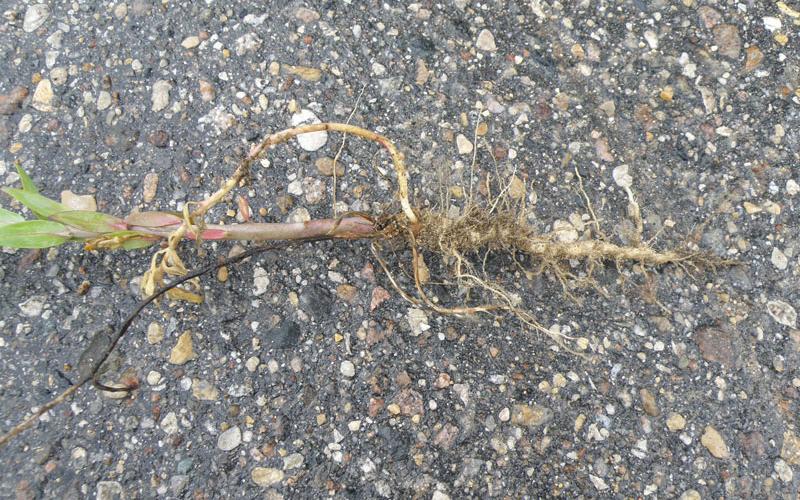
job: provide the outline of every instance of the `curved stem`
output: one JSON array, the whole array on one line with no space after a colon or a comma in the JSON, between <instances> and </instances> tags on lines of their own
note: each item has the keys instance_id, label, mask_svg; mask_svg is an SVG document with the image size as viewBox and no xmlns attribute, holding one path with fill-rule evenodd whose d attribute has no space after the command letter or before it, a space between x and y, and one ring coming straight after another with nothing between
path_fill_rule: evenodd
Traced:
<instances>
[{"instance_id":1,"label":"curved stem","mask_svg":"<svg viewBox=\"0 0 800 500\"><path fill-rule=\"evenodd\" d=\"M209 210L223 199L248 174L251 164L259 159L269 147L282 143L302 134L325 131L333 131L351 134L377 143L384 147L389 152L396 172L398 185L398 196L403 212L411 223L417 223L417 217L409 203L408 177L403 155L399 150L388 138L363 128L348 124L331 122L299 126L281 131L268 136L252 149L248 155L239 165L232 176L224 184L221 188L204 201L200 202L192 214L192 218L200 218Z\"/></svg>"}]
</instances>

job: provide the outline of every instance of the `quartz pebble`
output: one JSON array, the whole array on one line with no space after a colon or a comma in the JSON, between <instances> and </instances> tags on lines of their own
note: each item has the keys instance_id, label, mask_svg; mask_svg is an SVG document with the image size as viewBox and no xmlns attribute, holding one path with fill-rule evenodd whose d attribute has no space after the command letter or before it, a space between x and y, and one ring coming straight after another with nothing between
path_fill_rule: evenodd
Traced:
<instances>
[{"instance_id":1,"label":"quartz pebble","mask_svg":"<svg viewBox=\"0 0 800 500\"><path fill-rule=\"evenodd\" d=\"M722 459L728 458L730 453L726 444L721 434L712 426L706 426L703 434L701 437L701 442L712 455L717 458Z\"/></svg>"},{"instance_id":2,"label":"quartz pebble","mask_svg":"<svg viewBox=\"0 0 800 500\"><path fill-rule=\"evenodd\" d=\"M51 13L50 7L44 4L35 4L28 7L25 13L23 21L23 31L30 33L37 30L40 27L47 21Z\"/></svg>"},{"instance_id":3,"label":"quartz pebble","mask_svg":"<svg viewBox=\"0 0 800 500\"><path fill-rule=\"evenodd\" d=\"M152 107L152 111L157 112L164 110L168 106L170 97L170 91L172 87L171 83L165 80L158 80L153 85L151 99Z\"/></svg>"},{"instance_id":4,"label":"quartz pebble","mask_svg":"<svg viewBox=\"0 0 800 500\"><path fill-rule=\"evenodd\" d=\"M680 413L672 412L668 417L666 423L668 429L672 432L676 432L684 429L686 424L686 420Z\"/></svg>"},{"instance_id":5,"label":"quartz pebble","mask_svg":"<svg viewBox=\"0 0 800 500\"><path fill-rule=\"evenodd\" d=\"M767 303L767 311L774 320L780 324L792 328L796 328L797 322L797 314L795 309L792 305L780 300L772 300Z\"/></svg>"},{"instance_id":6,"label":"quartz pebble","mask_svg":"<svg viewBox=\"0 0 800 500\"><path fill-rule=\"evenodd\" d=\"M200 40L199 37L195 36L190 36L186 38L181 42L181 46L185 48L186 49L191 49L196 47L200 44Z\"/></svg>"},{"instance_id":7,"label":"quartz pebble","mask_svg":"<svg viewBox=\"0 0 800 500\"><path fill-rule=\"evenodd\" d=\"M474 147L471 141L462 134L458 134L456 138L456 143L457 149L459 154L469 154L473 152Z\"/></svg>"},{"instance_id":8,"label":"quartz pebble","mask_svg":"<svg viewBox=\"0 0 800 500\"><path fill-rule=\"evenodd\" d=\"M774 266L779 270L785 270L788 265L788 258L781 250L777 248L773 248L771 255L771 261Z\"/></svg>"},{"instance_id":9,"label":"quartz pebble","mask_svg":"<svg viewBox=\"0 0 800 500\"><path fill-rule=\"evenodd\" d=\"M479 32L476 42L476 47L480 50L489 52L493 52L497 50L494 36L492 32L486 29L484 29Z\"/></svg>"},{"instance_id":10,"label":"quartz pebble","mask_svg":"<svg viewBox=\"0 0 800 500\"><path fill-rule=\"evenodd\" d=\"M36 109L43 112L52 112L56 109L54 103L55 99L50 80L46 79L42 79L37 85L33 95L31 104Z\"/></svg>"},{"instance_id":11,"label":"quartz pebble","mask_svg":"<svg viewBox=\"0 0 800 500\"><path fill-rule=\"evenodd\" d=\"M238 426L234 426L218 435L217 446L220 450L227 451L231 451L240 445L242 441L242 433Z\"/></svg>"},{"instance_id":12,"label":"quartz pebble","mask_svg":"<svg viewBox=\"0 0 800 500\"><path fill-rule=\"evenodd\" d=\"M270 486L280 482L283 480L284 475L283 471L274 468L260 467L255 467L251 472L251 478L254 483L260 486Z\"/></svg>"},{"instance_id":13,"label":"quartz pebble","mask_svg":"<svg viewBox=\"0 0 800 500\"><path fill-rule=\"evenodd\" d=\"M298 143L303 150L313 152L321 148L326 144L328 136L326 131L321 131L317 132L309 133L297 136ZM321 123L320 119L310 110L304 109L292 115L291 122L291 126L296 127L302 125Z\"/></svg>"}]
</instances>

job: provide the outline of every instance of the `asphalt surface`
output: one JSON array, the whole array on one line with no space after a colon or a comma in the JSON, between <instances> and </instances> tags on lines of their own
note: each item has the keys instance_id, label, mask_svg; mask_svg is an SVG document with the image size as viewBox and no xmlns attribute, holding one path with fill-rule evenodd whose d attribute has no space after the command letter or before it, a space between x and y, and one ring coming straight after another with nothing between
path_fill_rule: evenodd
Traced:
<instances>
[{"instance_id":1,"label":"asphalt surface","mask_svg":"<svg viewBox=\"0 0 800 500\"><path fill-rule=\"evenodd\" d=\"M592 228L576 169L608 240L619 242L631 233L624 188L629 183L642 208L646 235L656 248L696 248L739 261L739 266L697 271L671 266L656 270L612 263L594 272L597 288L574 288L572 301L552 273L527 277L537 263L490 254L485 271L512 290L545 327L569 335L594 361L575 356L509 318L444 316L410 305L394 290L365 243L318 243L252 259L221 276L205 276L203 305L165 303L145 310L109 364L107 381L138 380L141 387L128 399L111 399L88 387L0 452L0 496L22 498L374 498L560 497L571 498L797 498L800 479L798 280L800 176L800 64L797 38L800 6L797 2L606 1L368 2L133 2L3 2L0 38L0 179L6 187L20 184L12 165L19 159L47 196L91 195L99 210L121 216L136 210L174 210L213 191L255 141L307 110L323 121L348 121L389 136L407 155L414 204L456 211L465 203L473 157L476 188L488 176L508 183L533 227L588 238ZM77 361L96 331L120 319L138 300L138 278L147 268L152 249L93 253L73 243L48 251L5 250L0 256L0 429L6 430L75 381ZM250 185L239 190L261 222L331 215L330 160L342 141L333 133L319 150L313 140L281 146L255 168ZM377 146L350 138L342 149L336 208L381 213L395 210L392 166ZM205 243L203 255L188 243L181 252L189 268L229 254L235 245ZM409 250L399 244L384 251L401 284L409 288ZM234 199L214 210L209 219L233 224L239 207ZM457 287L433 284L430 289L449 305L464 300ZM447 278L447 265L432 255L426 257L434 283ZM2 206L23 213L22 208L3 195ZM567 262L577 277L586 268Z\"/></svg>"}]
</instances>

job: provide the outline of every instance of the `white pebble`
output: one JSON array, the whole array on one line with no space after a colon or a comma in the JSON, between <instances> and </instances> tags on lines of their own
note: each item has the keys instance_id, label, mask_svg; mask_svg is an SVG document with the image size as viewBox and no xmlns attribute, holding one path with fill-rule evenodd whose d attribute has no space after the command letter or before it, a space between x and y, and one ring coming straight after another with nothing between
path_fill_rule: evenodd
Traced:
<instances>
[{"instance_id":1,"label":"white pebble","mask_svg":"<svg viewBox=\"0 0 800 500\"><path fill-rule=\"evenodd\" d=\"M616 184L621 187L626 188L630 188L633 180L631 175L629 173L629 166L626 164L615 167L612 174Z\"/></svg>"},{"instance_id":2,"label":"white pebble","mask_svg":"<svg viewBox=\"0 0 800 500\"><path fill-rule=\"evenodd\" d=\"M764 27L768 30L772 32L773 31L780 30L782 27L782 21L776 17L767 16L763 18Z\"/></svg>"},{"instance_id":3,"label":"white pebble","mask_svg":"<svg viewBox=\"0 0 800 500\"><path fill-rule=\"evenodd\" d=\"M510 410L508 407L504 407L499 413L498 416L499 420L503 422L507 422L510 418Z\"/></svg>"},{"instance_id":4,"label":"white pebble","mask_svg":"<svg viewBox=\"0 0 800 500\"><path fill-rule=\"evenodd\" d=\"M161 111L167 107L169 103L169 94L172 87L171 83L165 80L158 80L153 85L151 98L152 106L152 111L157 112Z\"/></svg>"},{"instance_id":5,"label":"white pebble","mask_svg":"<svg viewBox=\"0 0 800 500\"><path fill-rule=\"evenodd\" d=\"M182 47L183 47L187 49L191 49L196 47L200 44L200 40L199 37L195 36L190 36L186 38L181 42Z\"/></svg>"},{"instance_id":6,"label":"white pebble","mask_svg":"<svg viewBox=\"0 0 800 500\"><path fill-rule=\"evenodd\" d=\"M340 368L340 372L346 377L350 378L354 377L355 373L355 366L350 360L345 360L341 362Z\"/></svg>"},{"instance_id":7,"label":"white pebble","mask_svg":"<svg viewBox=\"0 0 800 500\"><path fill-rule=\"evenodd\" d=\"M23 30L29 33L35 31L45 23L49 17L51 12L49 7L44 4L36 4L28 7L25 13L23 23Z\"/></svg>"},{"instance_id":8,"label":"white pebble","mask_svg":"<svg viewBox=\"0 0 800 500\"><path fill-rule=\"evenodd\" d=\"M794 180L793 179L789 179L786 183L785 187L786 191L789 196L794 196L800 193L800 185Z\"/></svg>"},{"instance_id":9,"label":"white pebble","mask_svg":"<svg viewBox=\"0 0 800 500\"><path fill-rule=\"evenodd\" d=\"M777 269L781 270L785 270L788 265L788 258L781 250L777 248L773 248L771 256L771 262Z\"/></svg>"},{"instance_id":10,"label":"white pebble","mask_svg":"<svg viewBox=\"0 0 800 500\"><path fill-rule=\"evenodd\" d=\"M497 50L494 35L488 29L484 29L479 32L476 42L477 48L484 51L493 52Z\"/></svg>"},{"instance_id":11,"label":"white pebble","mask_svg":"<svg viewBox=\"0 0 800 500\"><path fill-rule=\"evenodd\" d=\"M240 445L242 440L242 435L238 426L234 426L219 435L217 444L218 448L224 451L231 451Z\"/></svg>"},{"instance_id":12,"label":"white pebble","mask_svg":"<svg viewBox=\"0 0 800 500\"><path fill-rule=\"evenodd\" d=\"M301 148L309 152L316 151L325 145L328 137L327 132L323 131L308 133L297 136L297 140ZM294 128L301 125L321 123L321 120L311 111L307 109L303 109L292 115L291 124Z\"/></svg>"},{"instance_id":13,"label":"white pebble","mask_svg":"<svg viewBox=\"0 0 800 500\"><path fill-rule=\"evenodd\" d=\"M458 134L456 138L456 142L457 148L459 154L469 154L473 152L474 146L471 141L462 134Z\"/></svg>"},{"instance_id":14,"label":"white pebble","mask_svg":"<svg viewBox=\"0 0 800 500\"><path fill-rule=\"evenodd\" d=\"M651 49L658 49L658 38L655 32L651 30L647 30L644 34L644 38Z\"/></svg>"},{"instance_id":15,"label":"white pebble","mask_svg":"<svg viewBox=\"0 0 800 500\"><path fill-rule=\"evenodd\" d=\"M254 268L253 289L253 294L257 296L263 295L267 290L270 281L266 270L259 266Z\"/></svg>"},{"instance_id":16,"label":"white pebble","mask_svg":"<svg viewBox=\"0 0 800 500\"><path fill-rule=\"evenodd\" d=\"M797 320L797 313L793 306L783 301L778 300L775 300L767 302L767 310L771 317L777 322L791 328L796 328Z\"/></svg>"}]
</instances>

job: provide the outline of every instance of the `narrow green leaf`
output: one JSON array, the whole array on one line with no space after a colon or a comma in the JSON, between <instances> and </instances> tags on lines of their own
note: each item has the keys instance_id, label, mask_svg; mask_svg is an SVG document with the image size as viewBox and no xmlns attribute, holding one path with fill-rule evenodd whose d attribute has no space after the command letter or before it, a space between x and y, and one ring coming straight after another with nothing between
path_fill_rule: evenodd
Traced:
<instances>
[{"instance_id":1,"label":"narrow green leaf","mask_svg":"<svg viewBox=\"0 0 800 500\"><path fill-rule=\"evenodd\" d=\"M128 250L146 247L160 240L158 237L146 235L136 231L126 230L122 230L103 234L102 236L92 241L91 246L95 248L110 249L122 248ZM120 240L114 241L117 237Z\"/></svg>"},{"instance_id":2,"label":"narrow green leaf","mask_svg":"<svg viewBox=\"0 0 800 500\"><path fill-rule=\"evenodd\" d=\"M121 219L110 215L97 212L77 210L61 212L49 216L49 219L86 231L98 233L105 233L122 230L127 227L126 223Z\"/></svg>"},{"instance_id":3,"label":"narrow green leaf","mask_svg":"<svg viewBox=\"0 0 800 500\"><path fill-rule=\"evenodd\" d=\"M127 240L122 244L122 248L126 250L132 250L136 249L143 248L150 246L158 240L157 238L147 238L143 237L141 238L136 238Z\"/></svg>"},{"instance_id":4,"label":"narrow green leaf","mask_svg":"<svg viewBox=\"0 0 800 500\"><path fill-rule=\"evenodd\" d=\"M45 248L59 245L69 240L69 236L64 236L68 231L64 225L56 222L40 220L33 220L14 223L0 227L0 246L4 247L21 248Z\"/></svg>"},{"instance_id":5,"label":"narrow green leaf","mask_svg":"<svg viewBox=\"0 0 800 500\"><path fill-rule=\"evenodd\" d=\"M37 188L30 177L24 170L19 162L16 163L16 168L20 178L24 191L36 194L39 192Z\"/></svg>"},{"instance_id":6,"label":"narrow green leaf","mask_svg":"<svg viewBox=\"0 0 800 500\"><path fill-rule=\"evenodd\" d=\"M34 192L13 188L3 188L3 191L16 199L32 211L38 218L45 219L52 215L61 212L69 211L68 207Z\"/></svg>"},{"instance_id":7,"label":"narrow green leaf","mask_svg":"<svg viewBox=\"0 0 800 500\"><path fill-rule=\"evenodd\" d=\"M20 222L24 221L24 218L20 215L2 208L0 208L0 226L13 223Z\"/></svg>"}]
</instances>

